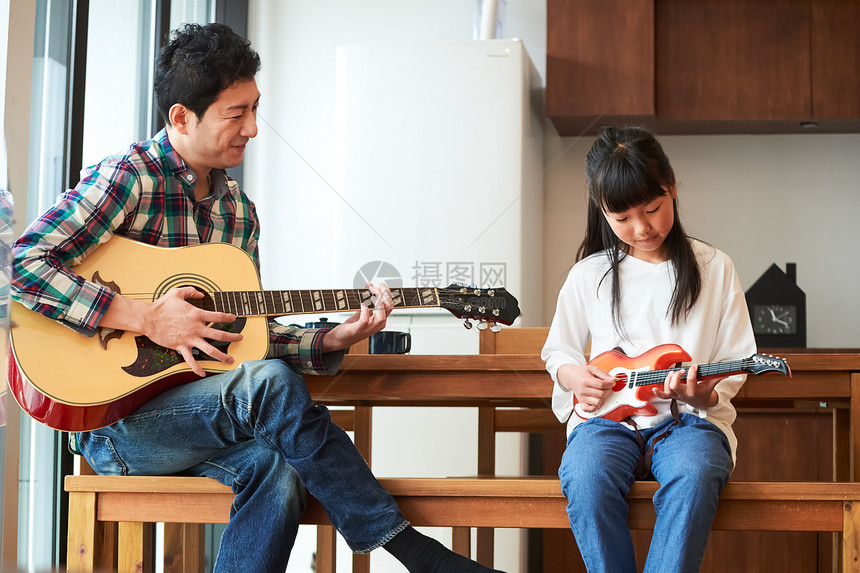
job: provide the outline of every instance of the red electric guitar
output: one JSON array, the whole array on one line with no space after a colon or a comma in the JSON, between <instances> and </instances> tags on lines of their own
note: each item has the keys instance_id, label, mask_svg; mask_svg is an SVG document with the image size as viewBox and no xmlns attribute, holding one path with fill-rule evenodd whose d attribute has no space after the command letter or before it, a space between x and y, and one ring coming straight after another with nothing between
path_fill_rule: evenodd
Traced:
<instances>
[{"instance_id":1,"label":"red electric guitar","mask_svg":"<svg viewBox=\"0 0 860 573\"><path fill-rule=\"evenodd\" d=\"M612 390L595 411L586 412L574 396L574 415L584 420L597 417L620 421L631 415L653 416L658 410L649 402L653 397L653 388L663 385L668 374L676 369L673 365L691 360L690 355L678 345L664 344L653 348L647 352L635 357L630 357L618 350L607 351L590 360L588 364L595 366L615 377L616 383ZM734 361L699 365L697 380L704 380L744 373L758 375L769 373L781 373L791 378L791 371L785 360L777 357L755 354L748 358ZM685 380L689 367L684 365L681 380Z\"/></svg>"}]
</instances>

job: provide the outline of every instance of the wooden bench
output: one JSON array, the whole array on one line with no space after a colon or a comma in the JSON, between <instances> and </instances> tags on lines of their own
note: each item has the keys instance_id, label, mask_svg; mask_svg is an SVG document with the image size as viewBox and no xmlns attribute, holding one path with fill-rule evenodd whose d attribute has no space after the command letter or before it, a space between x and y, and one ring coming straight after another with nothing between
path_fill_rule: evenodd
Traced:
<instances>
[{"instance_id":1,"label":"wooden bench","mask_svg":"<svg viewBox=\"0 0 860 573\"><path fill-rule=\"evenodd\" d=\"M533 346L545 336L546 329L508 329L497 335L482 332L481 349L487 356L348 356L338 376L307 378L313 398L325 404L355 406L355 412L334 412L337 422L354 430L358 448L369 460L371 407L396 405L476 407L479 412L478 475L495 473L495 432L564 432L547 408L551 385ZM118 570L147 570L151 522L220 523L227 520L230 489L200 478L117 478L83 476L66 478L70 497L69 571L91 571L126 564ZM381 479L416 525L454 526L453 549L466 555L471 550L469 528L479 527L477 558L485 564L492 564L491 527L536 527L560 530L568 527L557 479L525 477L508 479L420 478ZM716 530L809 531L840 531L843 571L853 571L859 543L854 501L860 499L860 483L737 483L729 485L720 504ZM854 420L860 410L860 363L855 355L826 354L788 358L796 378L775 383L766 378L750 380L737 400L743 404L792 407L798 404L827 402L834 409L835 478L847 482L854 473L849 461L858 448L856 437L860 427ZM180 525L170 526L179 545L165 545L166 560L173 560L168 571L199 572L200 527ZM631 495L631 527L647 530L654 521L650 500L655 483L636 484ZM320 525L318 536L317 572L335 571L334 534L330 526ZM325 521L312 501L305 519L308 524ZM353 571L368 571L368 562L359 560Z\"/></svg>"},{"instance_id":2,"label":"wooden bench","mask_svg":"<svg viewBox=\"0 0 860 573\"><path fill-rule=\"evenodd\" d=\"M70 496L69 572L117 568L119 572L151 570L144 566L148 541L143 526L144 522L170 522L179 518L188 523L227 523L233 496L231 489L207 478L67 476L65 484ZM467 555L470 549L470 528L569 528L564 499L557 479L533 477L503 478L383 478L379 481L395 498L406 516L416 526L455 527L453 540L454 550ZM713 526L714 530L820 531L841 533L841 571L858 571L860 561L860 483L791 483L731 482L725 488ZM629 524L632 529L650 529L655 519L651 498L658 487L655 482L636 482L631 490ZM115 524L120 550L116 564L97 561L108 525ZM329 523L320 505L312 498L303 517L303 523L324 525ZM317 571L327 571L335 563L317 562Z\"/></svg>"}]
</instances>

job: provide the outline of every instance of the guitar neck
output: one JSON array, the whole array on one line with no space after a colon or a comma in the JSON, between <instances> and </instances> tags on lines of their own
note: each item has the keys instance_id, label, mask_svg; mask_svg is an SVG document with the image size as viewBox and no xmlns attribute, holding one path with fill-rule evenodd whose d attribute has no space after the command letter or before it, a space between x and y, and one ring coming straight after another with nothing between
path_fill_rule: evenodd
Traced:
<instances>
[{"instance_id":1,"label":"guitar neck","mask_svg":"<svg viewBox=\"0 0 860 573\"><path fill-rule=\"evenodd\" d=\"M230 313L239 316L266 316L270 317L299 314L342 312L357 311L364 305L373 309L372 293L366 289L330 289L326 290L231 291L220 291L212 293L207 298L194 301L195 305L206 310ZM394 309L417 308L433 308L441 306L438 289L434 287L422 287L418 288L390 288Z\"/></svg>"},{"instance_id":2,"label":"guitar neck","mask_svg":"<svg viewBox=\"0 0 860 573\"><path fill-rule=\"evenodd\" d=\"M744 367L745 360L737 360L727 362L706 364L700 365L698 371L697 378L701 380L706 378L720 376L726 376L743 373L747 371ZM684 371L680 379L685 380L689 372L689 366L684 366L677 368L648 371L638 371L630 373L634 386L641 386L662 383L671 372L674 372L680 369Z\"/></svg>"}]
</instances>

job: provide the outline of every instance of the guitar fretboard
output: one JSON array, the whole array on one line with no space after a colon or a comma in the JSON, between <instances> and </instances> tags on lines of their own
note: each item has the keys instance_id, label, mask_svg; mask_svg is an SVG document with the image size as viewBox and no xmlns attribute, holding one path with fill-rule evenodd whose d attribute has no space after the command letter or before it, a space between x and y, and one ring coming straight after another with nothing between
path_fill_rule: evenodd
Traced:
<instances>
[{"instance_id":1,"label":"guitar fretboard","mask_svg":"<svg viewBox=\"0 0 860 573\"><path fill-rule=\"evenodd\" d=\"M747 371L752 364L745 364L752 361L746 359L720 363L702 364L699 368L697 377L701 379L707 377L728 375L735 374ZM681 379L686 380L690 366L683 366L679 368L645 371L639 371L631 372L629 376L630 382L634 386L641 386L662 383L670 373L679 369L684 370Z\"/></svg>"},{"instance_id":2,"label":"guitar fretboard","mask_svg":"<svg viewBox=\"0 0 860 573\"><path fill-rule=\"evenodd\" d=\"M204 309L230 313L239 316L279 316L297 314L322 313L359 310L362 304L370 308L374 307L372 292L366 289L331 289L327 290L235 291L220 291L211 293L209 297L192 303ZM434 286L420 288L390 288L394 309L440 307L439 292Z\"/></svg>"}]
</instances>

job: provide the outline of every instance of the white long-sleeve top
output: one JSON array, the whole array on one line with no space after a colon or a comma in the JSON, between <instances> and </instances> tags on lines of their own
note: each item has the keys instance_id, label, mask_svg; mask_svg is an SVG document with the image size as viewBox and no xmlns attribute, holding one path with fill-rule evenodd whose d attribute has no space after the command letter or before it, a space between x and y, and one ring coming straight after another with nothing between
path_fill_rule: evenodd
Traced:
<instances>
[{"instance_id":1,"label":"white long-sleeve top","mask_svg":"<svg viewBox=\"0 0 860 573\"><path fill-rule=\"evenodd\" d=\"M723 362L748 358L757 351L744 295L730 257L713 247L694 239L693 248L701 272L702 286L700 296L686 318L673 325L668 310L676 280L672 262L654 264L627 256L619 264L621 292L620 310L626 337L619 336L614 327L611 312L611 276L606 275L610 262L606 253L597 253L581 261L574 266L559 294L556 312L541 355L554 382L552 408L559 420L567 423L567 434L582 420L573 413L573 393L558 384L557 371L564 364L586 364L585 351L587 341L591 340L590 357L618 347L633 358L660 344L677 344L687 351L695 364ZM718 404L702 411L679 401L680 410L707 419L721 429L728 437L734 459L737 441L731 427L736 415L731 399L744 383L746 375L734 375L717 384ZM670 401L654 398L651 403L659 410L656 416L635 416L634 420L640 428L652 427L671 416L669 409Z\"/></svg>"}]
</instances>

